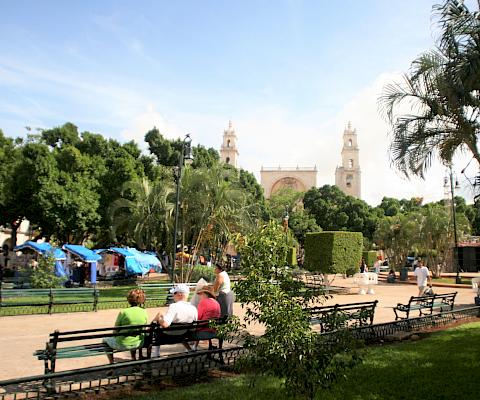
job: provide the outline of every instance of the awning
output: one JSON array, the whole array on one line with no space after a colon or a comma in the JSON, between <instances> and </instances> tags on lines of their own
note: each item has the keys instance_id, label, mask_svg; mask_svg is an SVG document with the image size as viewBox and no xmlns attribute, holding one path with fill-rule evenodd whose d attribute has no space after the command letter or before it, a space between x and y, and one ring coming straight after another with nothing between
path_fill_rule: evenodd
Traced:
<instances>
[{"instance_id":1,"label":"awning","mask_svg":"<svg viewBox=\"0 0 480 400\"><path fill-rule=\"evenodd\" d=\"M162 266L161 265L160 260L154 255L150 253L144 252L140 252L139 250L132 248L127 248L129 252L133 253L135 257L135 258L142 267L148 271L152 268L157 269Z\"/></svg>"},{"instance_id":2,"label":"awning","mask_svg":"<svg viewBox=\"0 0 480 400\"><path fill-rule=\"evenodd\" d=\"M150 267L140 263L137 257L136 253L132 252L132 249L126 248L113 247L109 249L103 249L98 253L111 252L117 253L125 258L125 267L128 274L139 274L144 275L150 271Z\"/></svg>"},{"instance_id":3,"label":"awning","mask_svg":"<svg viewBox=\"0 0 480 400\"><path fill-rule=\"evenodd\" d=\"M57 260L66 260L66 254L62 250L58 248L54 248L51 244L46 242L40 243L32 241L27 241L21 245L16 246L13 251L21 251L24 249L30 249L45 256L50 255L50 254Z\"/></svg>"},{"instance_id":4,"label":"awning","mask_svg":"<svg viewBox=\"0 0 480 400\"><path fill-rule=\"evenodd\" d=\"M83 246L79 245L65 244L63 247L63 249L75 255L84 261L90 263L95 262L101 259L101 256L96 253L93 251Z\"/></svg>"}]
</instances>

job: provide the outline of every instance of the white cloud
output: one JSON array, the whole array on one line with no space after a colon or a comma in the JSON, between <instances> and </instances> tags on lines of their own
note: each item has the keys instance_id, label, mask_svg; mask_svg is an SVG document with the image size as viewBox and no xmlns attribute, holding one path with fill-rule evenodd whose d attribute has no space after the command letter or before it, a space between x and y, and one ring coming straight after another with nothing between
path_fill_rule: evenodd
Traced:
<instances>
[{"instance_id":1,"label":"white cloud","mask_svg":"<svg viewBox=\"0 0 480 400\"><path fill-rule=\"evenodd\" d=\"M360 163L362 171L362 198L371 204L378 204L383 196L400 198L423 197L425 202L438 200L444 197L443 179L445 175L446 169L440 162L436 161L428 171L424 180L417 178L406 179L397 171L393 170L390 164L388 149L390 139L388 135L389 129L386 123L378 113L377 100L385 84L401 78L399 74L394 73L390 74L382 74L370 85L357 94L338 114L335 119L339 124L350 119L357 130L360 150ZM459 154L453 161L458 170L464 168L470 158L468 154ZM471 193L468 183L460 193L471 199ZM472 162L470 173L475 174L475 163Z\"/></svg>"},{"instance_id":2,"label":"white cloud","mask_svg":"<svg viewBox=\"0 0 480 400\"><path fill-rule=\"evenodd\" d=\"M139 144L141 148L146 148L146 144L144 141L145 134L155 126L163 136L169 139L174 139L181 136L181 130L172 122L168 120L156 110L154 104L150 104L145 107L145 111L133 117L129 126L121 132L123 139L127 140L133 140Z\"/></svg>"}]
</instances>

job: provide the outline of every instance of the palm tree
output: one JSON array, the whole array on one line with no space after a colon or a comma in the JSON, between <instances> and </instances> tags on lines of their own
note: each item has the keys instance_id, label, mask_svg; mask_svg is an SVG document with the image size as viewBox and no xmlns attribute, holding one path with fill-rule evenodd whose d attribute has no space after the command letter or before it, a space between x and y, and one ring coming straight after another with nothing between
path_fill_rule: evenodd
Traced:
<instances>
[{"instance_id":1,"label":"palm tree","mask_svg":"<svg viewBox=\"0 0 480 400\"><path fill-rule=\"evenodd\" d=\"M173 186L171 182L159 180L152 183L146 177L141 180L136 180L125 183L122 189L122 197L113 202L110 208L109 213L112 224L112 234L114 241L118 235L124 235L135 243L140 249L159 249L162 243L168 243L169 223L173 209L173 203L169 202L169 197L173 192Z\"/></svg>"},{"instance_id":2,"label":"palm tree","mask_svg":"<svg viewBox=\"0 0 480 400\"><path fill-rule=\"evenodd\" d=\"M237 188L234 184L236 171L227 169L219 164L210 168L186 169L182 181L181 201L182 223L181 231L184 238L195 247L196 252L201 251L207 246L214 249L222 248L233 234L239 232L244 233L255 225L256 204L246 191ZM191 269L187 269L187 278Z\"/></svg>"},{"instance_id":3,"label":"palm tree","mask_svg":"<svg viewBox=\"0 0 480 400\"><path fill-rule=\"evenodd\" d=\"M468 149L480 165L480 155L477 144L477 135L479 126L480 104L479 79L471 79L472 75L478 78L480 73L480 23L467 8L455 0L447 0L444 5L440 5L435 8L440 16L441 35L437 49L425 53L413 61L410 72L404 75L403 82L386 85L379 101L380 110L386 117L392 129L391 158L393 165L407 176L412 173L422 177L436 155L445 163L450 163L455 151ZM405 114L404 109L410 110Z\"/></svg>"}]
</instances>

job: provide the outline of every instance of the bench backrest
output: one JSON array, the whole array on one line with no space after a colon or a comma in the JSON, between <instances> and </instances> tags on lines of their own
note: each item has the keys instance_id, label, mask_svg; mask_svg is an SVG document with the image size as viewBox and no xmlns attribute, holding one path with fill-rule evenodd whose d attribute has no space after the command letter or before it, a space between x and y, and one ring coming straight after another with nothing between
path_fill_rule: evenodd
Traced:
<instances>
[{"instance_id":1,"label":"bench backrest","mask_svg":"<svg viewBox=\"0 0 480 400\"><path fill-rule=\"evenodd\" d=\"M450 301L454 301L455 298L458 292L452 292L454 293L440 294L435 294L433 295L435 299L433 300L435 301L441 299L441 300Z\"/></svg>"},{"instance_id":2,"label":"bench backrest","mask_svg":"<svg viewBox=\"0 0 480 400\"><path fill-rule=\"evenodd\" d=\"M47 344L48 349L56 349L58 343L83 341L84 340L88 340L101 339L114 336L137 336L142 335L145 337L150 335L154 324L147 325L133 325L118 327L99 328L73 331L63 331L65 332L55 331L49 335L49 341Z\"/></svg>"},{"instance_id":3,"label":"bench backrest","mask_svg":"<svg viewBox=\"0 0 480 400\"><path fill-rule=\"evenodd\" d=\"M344 304L338 304L331 306L325 306L313 307L308 309L311 320L320 325L322 331L336 329L340 327L373 324L374 312L379 300L374 301Z\"/></svg>"},{"instance_id":4,"label":"bench backrest","mask_svg":"<svg viewBox=\"0 0 480 400\"><path fill-rule=\"evenodd\" d=\"M173 334L183 331L194 331L201 328L208 328L213 320L218 325L226 323L228 317L224 317L216 319L196 321L189 323L185 323L173 324L164 329L155 322L145 325L131 325L119 327L94 328L90 329L71 331L63 331L65 332L55 331L49 335L49 342L55 348L57 343L66 342L72 342L86 340L101 339L114 336L132 336L143 335L146 340L147 345L151 337L169 333Z\"/></svg>"}]
</instances>

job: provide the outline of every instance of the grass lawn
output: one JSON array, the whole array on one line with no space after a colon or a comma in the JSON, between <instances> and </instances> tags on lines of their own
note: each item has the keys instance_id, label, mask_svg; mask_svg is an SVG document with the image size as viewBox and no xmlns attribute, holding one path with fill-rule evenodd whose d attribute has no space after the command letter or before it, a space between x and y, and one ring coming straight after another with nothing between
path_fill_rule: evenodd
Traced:
<instances>
[{"instance_id":1,"label":"grass lawn","mask_svg":"<svg viewBox=\"0 0 480 400\"><path fill-rule=\"evenodd\" d=\"M129 290L138 287L133 285L127 286L118 286L106 288L100 288L99 300L97 308L100 310L102 309L123 308L127 307L128 303L126 299ZM0 315L14 315L37 314L44 314L48 312L48 306L10 306L0 309ZM39 303L44 303L49 301L49 297L47 293L45 296L35 296L8 298L3 300L4 304L15 304L28 303L32 304ZM72 304L70 305L54 305L52 311L54 313L85 311L92 311L93 304ZM149 301L147 296L146 308L164 306L166 301L155 300ZM75 289L72 289L72 296L64 296L62 300L75 300ZM167 289L158 291L157 295L162 294L167 295Z\"/></svg>"},{"instance_id":2,"label":"grass lawn","mask_svg":"<svg viewBox=\"0 0 480 400\"><path fill-rule=\"evenodd\" d=\"M433 281L434 283L439 282L437 283L442 283L455 284L456 282L455 277L451 277L453 278L434 278ZM462 278L462 284L472 285L471 284L471 278Z\"/></svg>"},{"instance_id":3,"label":"grass lawn","mask_svg":"<svg viewBox=\"0 0 480 400\"><path fill-rule=\"evenodd\" d=\"M333 400L382 400L401 399L410 400L441 399L480 399L480 322L475 322L432 334L419 341L412 341L368 348L363 364L348 373L345 380L340 381L331 389L318 395L317 398ZM241 375L237 377L215 380L211 382L165 391L159 391L127 397L131 400L162 400L166 398L170 400L211 399L267 399L278 400L287 398L282 389L280 380L273 378L257 378L253 384L250 376Z\"/></svg>"}]
</instances>

